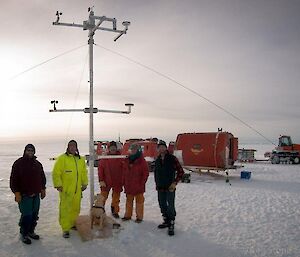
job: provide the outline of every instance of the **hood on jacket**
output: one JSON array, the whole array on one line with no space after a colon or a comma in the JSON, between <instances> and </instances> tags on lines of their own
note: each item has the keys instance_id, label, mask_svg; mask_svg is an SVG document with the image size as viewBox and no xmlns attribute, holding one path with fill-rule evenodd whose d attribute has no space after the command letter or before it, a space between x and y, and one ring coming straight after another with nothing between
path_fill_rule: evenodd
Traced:
<instances>
[{"instance_id":1,"label":"hood on jacket","mask_svg":"<svg viewBox=\"0 0 300 257\"><path fill-rule=\"evenodd\" d=\"M23 154L23 157L27 157L25 154L25 152L29 149L33 150L33 156L34 156L36 149L35 151L35 146L32 144L27 144L25 147Z\"/></svg>"}]
</instances>

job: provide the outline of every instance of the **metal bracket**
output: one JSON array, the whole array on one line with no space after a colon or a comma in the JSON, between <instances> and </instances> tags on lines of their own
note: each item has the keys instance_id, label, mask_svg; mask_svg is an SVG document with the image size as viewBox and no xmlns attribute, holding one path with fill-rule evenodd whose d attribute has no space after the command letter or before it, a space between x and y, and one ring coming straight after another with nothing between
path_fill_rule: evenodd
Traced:
<instances>
[{"instance_id":1,"label":"metal bracket","mask_svg":"<svg viewBox=\"0 0 300 257\"><path fill-rule=\"evenodd\" d=\"M122 24L125 28L114 40L115 43L122 35L127 33L128 28L131 23L128 21L123 21Z\"/></svg>"},{"instance_id":2,"label":"metal bracket","mask_svg":"<svg viewBox=\"0 0 300 257\"><path fill-rule=\"evenodd\" d=\"M90 113L90 108L84 108L84 113ZM93 108L93 113L98 113L98 108Z\"/></svg>"}]
</instances>

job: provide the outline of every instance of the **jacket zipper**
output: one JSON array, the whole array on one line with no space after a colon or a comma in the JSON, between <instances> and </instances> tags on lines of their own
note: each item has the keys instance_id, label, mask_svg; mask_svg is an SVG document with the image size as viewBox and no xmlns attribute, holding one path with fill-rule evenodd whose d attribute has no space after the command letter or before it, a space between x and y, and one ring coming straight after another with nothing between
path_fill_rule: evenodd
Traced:
<instances>
[{"instance_id":1,"label":"jacket zipper","mask_svg":"<svg viewBox=\"0 0 300 257\"><path fill-rule=\"evenodd\" d=\"M76 176L77 174L76 182L75 195L77 193L78 179L78 168L76 158L74 155L73 157L75 161L76 167L76 173L77 171Z\"/></svg>"}]
</instances>

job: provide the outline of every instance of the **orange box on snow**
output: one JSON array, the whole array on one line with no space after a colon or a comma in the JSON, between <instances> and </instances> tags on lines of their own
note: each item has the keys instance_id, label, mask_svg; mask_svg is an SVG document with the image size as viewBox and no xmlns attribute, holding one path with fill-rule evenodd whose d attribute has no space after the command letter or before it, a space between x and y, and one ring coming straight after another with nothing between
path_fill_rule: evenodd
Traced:
<instances>
[{"instance_id":1,"label":"orange box on snow","mask_svg":"<svg viewBox=\"0 0 300 257\"><path fill-rule=\"evenodd\" d=\"M188 133L178 134L175 145L175 150L174 154L181 160L184 166L207 167L216 168L220 168L224 169L232 167L238 156L238 138L235 138L231 133L227 132L209 132L205 133Z\"/></svg>"}]
</instances>

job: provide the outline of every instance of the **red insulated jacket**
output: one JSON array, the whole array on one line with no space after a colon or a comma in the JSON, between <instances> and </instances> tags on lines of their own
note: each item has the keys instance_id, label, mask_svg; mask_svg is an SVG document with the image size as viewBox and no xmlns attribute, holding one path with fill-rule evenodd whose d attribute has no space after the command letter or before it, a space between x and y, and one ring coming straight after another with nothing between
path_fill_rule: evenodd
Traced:
<instances>
[{"instance_id":1,"label":"red insulated jacket","mask_svg":"<svg viewBox=\"0 0 300 257\"><path fill-rule=\"evenodd\" d=\"M106 188L100 188L105 191L109 191L112 187L115 192L121 192L123 184L122 183L122 161L125 159L103 159L99 161L98 170L98 174L99 182L103 180L106 184ZM116 154L119 155L120 153Z\"/></svg>"},{"instance_id":2,"label":"red insulated jacket","mask_svg":"<svg viewBox=\"0 0 300 257\"><path fill-rule=\"evenodd\" d=\"M141 156L131 163L129 163L129 159L127 158L122 162L123 178L123 182L125 190L125 193L131 195L135 195L140 194L145 192L145 185L147 181L149 174L149 172L148 165L143 156Z\"/></svg>"}]
</instances>

